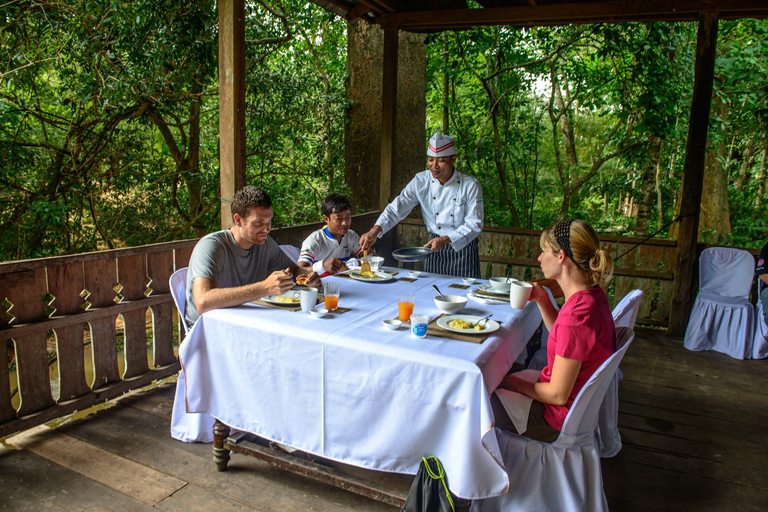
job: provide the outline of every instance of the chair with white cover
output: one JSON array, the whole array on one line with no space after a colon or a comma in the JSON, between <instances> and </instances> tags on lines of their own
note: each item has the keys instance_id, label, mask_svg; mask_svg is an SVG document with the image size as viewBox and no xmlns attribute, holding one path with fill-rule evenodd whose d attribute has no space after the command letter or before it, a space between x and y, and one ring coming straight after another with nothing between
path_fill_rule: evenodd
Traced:
<instances>
[{"instance_id":1,"label":"chair with white cover","mask_svg":"<svg viewBox=\"0 0 768 512\"><path fill-rule=\"evenodd\" d=\"M171 425L171 436L175 439L186 442L213 442L213 425L215 420L212 416L202 413L187 413L186 408L184 368L182 368L179 373L173 407ZM185 319L187 267L174 271L169 279L171 294L176 305L183 334L185 338L189 330Z\"/></svg>"},{"instance_id":2,"label":"chair with white cover","mask_svg":"<svg viewBox=\"0 0 768 512\"><path fill-rule=\"evenodd\" d=\"M757 294L755 322L756 324L755 334L753 342L752 355L752 359L762 359L768 357L768 324L766 324L762 301L760 299L760 295L766 285L758 276L757 283L758 283Z\"/></svg>"},{"instance_id":3,"label":"chair with white cover","mask_svg":"<svg viewBox=\"0 0 768 512\"><path fill-rule=\"evenodd\" d=\"M622 448L620 433L618 429L618 411L619 407L618 388L619 382L622 378L621 370L617 369L607 391L599 412L598 422L599 442L602 458L609 458L615 456ZM623 327L634 328L643 292L637 288L628 293L613 310L612 314L616 328Z\"/></svg>"},{"instance_id":4,"label":"chair with white cover","mask_svg":"<svg viewBox=\"0 0 768 512\"><path fill-rule=\"evenodd\" d=\"M689 320L684 339L684 347L694 351L713 350L721 352L738 359L751 359L755 325L755 311L749 299L755 264L753 256L747 251L732 248L714 247L703 250L700 259L699 279L700 287Z\"/></svg>"},{"instance_id":5,"label":"chair with white cover","mask_svg":"<svg viewBox=\"0 0 768 512\"><path fill-rule=\"evenodd\" d=\"M300 249L292 245L285 244L278 246L294 263L298 261L300 254Z\"/></svg>"},{"instance_id":6,"label":"chair with white cover","mask_svg":"<svg viewBox=\"0 0 768 512\"><path fill-rule=\"evenodd\" d=\"M609 384L620 362L634 337L634 332L625 326L616 329L616 346L620 348L598 368L578 394L569 411L560 434L554 442L548 443L531 439L495 428L503 460L510 481L508 493L494 498L473 501L471 511L476 512L526 512L531 511L544 512L579 511L600 512L608 509L603 487L599 447L597 443L596 432L599 409Z\"/></svg>"}]
</instances>

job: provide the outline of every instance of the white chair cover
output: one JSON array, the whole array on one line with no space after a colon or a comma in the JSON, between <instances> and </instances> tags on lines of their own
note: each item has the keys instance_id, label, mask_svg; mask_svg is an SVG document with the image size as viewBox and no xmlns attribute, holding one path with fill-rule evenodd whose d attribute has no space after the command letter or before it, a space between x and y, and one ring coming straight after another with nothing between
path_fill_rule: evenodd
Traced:
<instances>
[{"instance_id":1,"label":"white chair cover","mask_svg":"<svg viewBox=\"0 0 768 512\"><path fill-rule=\"evenodd\" d=\"M616 344L620 349L604 362L583 387L570 409L558 439L552 443L537 441L496 428L496 432L503 459L510 481L510 486L506 494L490 499L473 501L471 508L472 512L548 512L578 511L599 512L608 509L603 487L599 450L595 434L599 408L610 381L634 336L633 330L621 327L616 331Z\"/></svg>"},{"instance_id":2,"label":"white chair cover","mask_svg":"<svg viewBox=\"0 0 768 512\"><path fill-rule=\"evenodd\" d=\"M699 275L700 289L692 310L685 335L684 345L687 349L695 351L712 350L722 352L734 358L743 359L751 358L755 326L755 311L749 299L755 264L753 256L749 252L731 248L716 247L703 250L701 255Z\"/></svg>"},{"instance_id":3,"label":"white chair cover","mask_svg":"<svg viewBox=\"0 0 768 512\"><path fill-rule=\"evenodd\" d=\"M614 457L622 448L620 433L618 429L618 412L619 408L618 385L623 376L621 371L618 367L610 383L599 412L598 425L599 441L601 457L605 458ZM627 327L633 330L643 292L639 290L632 290L617 304L612 313L614 321L616 327Z\"/></svg>"},{"instance_id":4,"label":"white chair cover","mask_svg":"<svg viewBox=\"0 0 768 512\"><path fill-rule=\"evenodd\" d=\"M186 442L213 442L213 425L215 420L212 416L202 413L187 413L186 409L184 368L179 373L173 407L171 426L171 436L175 439ZM188 268L186 267L173 272L169 280L171 294L176 305L184 336L186 337L188 330L185 319L186 289L186 283Z\"/></svg>"},{"instance_id":5,"label":"white chair cover","mask_svg":"<svg viewBox=\"0 0 768 512\"><path fill-rule=\"evenodd\" d=\"M752 358L757 359L762 359L768 357L768 325L766 324L762 302L760 299L760 295L765 285L762 280L758 278L757 280L758 286L757 291L758 295L756 305L756 311L755 320L756 326L752 352Z\"/></svg>"},{"instance_id":6,"label":"white chair cover","mask_svg":"<svg viewBox=\"0 0 768 512\"><path fill-rule=\"evenodd\" d=\"M542 370L547 364L547 343L549 332L545 325L542 328L541 346L537 351L529 363L526 369ZM551 291L548 287L543 287L547 292L556 311L558 311L559 307Z\"/></svg>"},{"instance_id":7,"label":"white chair cover","mask_svg":"<svg viewBox=\"0 0 768 512\"><path fill-rule=\"evenodd\" d=\"M279 247L294 263L298 261L300 254L300 248L290 245L280 245Z\"/></svg>"}]
</instances>

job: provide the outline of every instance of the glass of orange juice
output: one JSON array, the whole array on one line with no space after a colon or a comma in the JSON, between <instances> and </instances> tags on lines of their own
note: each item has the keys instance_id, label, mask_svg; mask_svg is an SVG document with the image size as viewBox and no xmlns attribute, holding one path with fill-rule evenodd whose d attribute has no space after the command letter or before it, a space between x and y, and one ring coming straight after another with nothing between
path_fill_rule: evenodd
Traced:
<instances>
[{"instance_id":1,"label":"glass of orange juice","mask_svg":"<svg viewBox=\"0 0 768 512\"><path fill-rule=\"evenodd\" d=\"M415 298L415 294L413 293L400 292L398 295L398 299L399 319L402 321L408 321L410 318L414 308Z\"/></svg>"},{"instance_id":2,"label":"glass of orange juice","mask_svg":"<svg viewBox=\"0 0 768 512\"><path fill-rule=\"evenodd\" d=\"M325 299L325 307L330 311L336 310L338 306L339 292L339 282L324 282L323 287Z\"/></svg>"}]
</instances>

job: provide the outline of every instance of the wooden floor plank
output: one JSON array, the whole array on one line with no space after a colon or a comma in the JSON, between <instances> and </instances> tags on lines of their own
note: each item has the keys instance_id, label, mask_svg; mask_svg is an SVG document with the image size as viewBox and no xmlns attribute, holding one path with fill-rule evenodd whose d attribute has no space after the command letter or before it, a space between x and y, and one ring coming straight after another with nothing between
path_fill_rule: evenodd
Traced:
<instances>
[{"instance_id":1,"label":"wooden floor plank","mask_svg":"<svg viewBox=\"0 0 768 512\"><path fill-rule=\"evenodd\" d=\"M153 508L134 499L30 452L26 450L16 450L0 447L0 510L28 511L58 510L93 512L102 512L106 510L118 510L122 512L150 512Z\"/></svg>"},{"instance_id":2,"label":"wooden floor plank","mask_svg":"<svg viewBox=\"0 0 768 512\"><path fill-rule=\"evenodd\" d=\"M41 426L19 434L6 441L12 446L30 451L51 461L149 505L153 506L184 486L187 482L164 473L159 472L72 437L60 431Z\"/></svg>"},{"instance_id":3,"label":"wooden floor plank","mask_svg":"<svg viewBox=\"0 0 768 512\"><path fill-rule=\"evenodd\" d=\"M216 493L258 510L266 503L270 503L271 510L301 510L332 511L364 510L393 512L394 508L339 489L332 488L309 479L301 478L250 457L234 454L226 472L217 472L211 457L211 444L183 443L170 438L168 421L134 407L122 407L118 406L62 428L67 434L158 471L176 476L210 492Z\"/></svg>"}]
</instances>

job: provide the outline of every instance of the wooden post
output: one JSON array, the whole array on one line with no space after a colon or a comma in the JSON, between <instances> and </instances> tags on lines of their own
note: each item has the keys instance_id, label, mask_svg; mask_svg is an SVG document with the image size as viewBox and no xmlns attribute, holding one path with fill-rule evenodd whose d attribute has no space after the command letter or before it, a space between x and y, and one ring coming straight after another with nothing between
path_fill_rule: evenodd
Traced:
<instances>
[{"instance_id":1,"label":"wooden post","mask_svg":"<svg viewBox=\"0 0 768 512\"><path fill-rule=\"evenodd\" d=\"M718 24L718 12L706 12L700 15L698 27L694 87L690 111L689 128L684 166L680 212L681 220L679 226L676 261L668 328L668 334L681 337L685 332L693 303L696 280L698 231L702 192L709 115L711 106Z\"/></svg>"},{"instance_id":2,"label":"wooden post","mask_svg":"<svg viewBox=\"0 0 768 512\"><path fill-rule=\"evenodd\" d=\"M218 0L219 28L219 91L220 119L219 134L220 170L221 226L224 230L232 225L230 201L236 191L246 184L245 171L246 152L245 143L245 40L244 19L245 15L244 0Z\"/></svg>"},{"instance_id":3,"label":"wooden post","mask_svg":"<svg viewBox=\"0 0 768 512\"><path fill-rule=\"evenodd\" d=\"M383 64L382 93L382 122L381 145L381 163L379 201L379 209L384 209L389 202L392 191L392 168L395 144L396 111L397 103L397 91L398 43L399 35L397 26L385 26L384 31Z\"/></svg>"}]
</instances>

